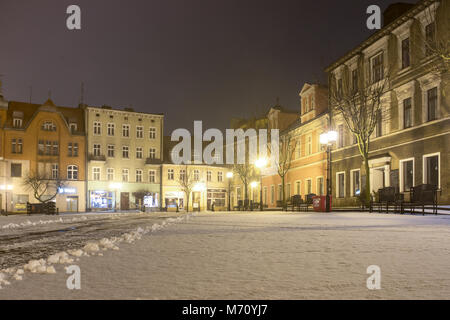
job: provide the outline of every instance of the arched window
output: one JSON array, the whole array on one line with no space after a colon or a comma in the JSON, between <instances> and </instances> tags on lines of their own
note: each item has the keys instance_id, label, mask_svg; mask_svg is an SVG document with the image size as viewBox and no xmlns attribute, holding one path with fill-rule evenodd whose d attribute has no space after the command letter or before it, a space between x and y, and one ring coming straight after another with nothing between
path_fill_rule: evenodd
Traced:
<instances>
[{"instance_id":1,"label":"arched window","mask_svg":"<svg viewBox=\"0 0 450 320\"><path fill-rule=\"evenodd\" d=\"M67 179L70 180L77 180L78 178L78 167L75 165L69 165L67 168Z\"/></svg>"},{"instance_id":2,"label":"arched window","mask_svg":"<svg viewBox=\"0 0 450 320\"><path fill-rule=\"evenodd\" d=\"M41 130L48 131L56 131L56 125L51 121L44 121L41 128L43 129Z\"/></svg>"}]
</instances>

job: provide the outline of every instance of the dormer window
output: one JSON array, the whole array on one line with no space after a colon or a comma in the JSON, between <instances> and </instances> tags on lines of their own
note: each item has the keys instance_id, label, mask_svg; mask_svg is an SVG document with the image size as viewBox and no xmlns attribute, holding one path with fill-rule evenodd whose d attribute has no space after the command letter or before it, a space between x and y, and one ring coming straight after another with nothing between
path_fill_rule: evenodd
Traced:
<instances>
[{"instance_id":1,"label":"dormer window","mask_svg":"<svg viewBox=\"0 0 450 320\"><path fill-rule=\"evenodd\" d=\"M56 131L56 125L51 121L45 121L42 125L42 130L47 131Z\"/></svg>"},{"instance_id":2,"label":"dormer window","mask_svg":"<svg viewBox=\"0 0 450 320\"><path fill-rule=\"evenodd\" d=\"M13 121L13 127L16 128L21 128L22 126L22 119L18 118L14 118Z\"/></svg>"},{"instance_id":3,"label":"dormer window","mask_svg":"<svg viewBox=\"0 0 450 320\"><path fill-rule=\"evenodd\" d=\"M71 133L75 133L77 130L77 124L75 123L71 123L70 122L69 127Z\"/></svg>"}]
</instances>

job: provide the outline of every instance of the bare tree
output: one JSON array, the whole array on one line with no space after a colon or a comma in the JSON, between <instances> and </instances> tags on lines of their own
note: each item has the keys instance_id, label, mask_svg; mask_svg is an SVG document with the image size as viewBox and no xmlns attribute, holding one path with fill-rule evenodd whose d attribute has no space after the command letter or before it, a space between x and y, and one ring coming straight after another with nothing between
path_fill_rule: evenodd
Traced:
<instances>
[{"instance_id":1,"label":"bare tree","mask_svg":"<svg viewBox=\"0 0 450 320\"><path fill-rule=\"evenodd\" d=\"M45 172L40 172L38 170L35 172L30 171L25 177L23 183L24 187L28 190L32 191L35 199L42 203L46 203L54 200L59 192L60 188L64 188L66 185L65 181L57 177L52 177L51 173Z\"/></svg>"},{"instance_id":2,"label":"bare tree","mask_svg":"<svg viewBox=\"0 0 450 320\"><path fill-rule=\"evenodd\" d=\"M194 187L195 182L194 178L193 171L189 169L188 165L185 165L183 171L180 171L177 181L180 186L185 194L186 198L186 212L189 212L189 202L192 191Z\"/></svg>"},{"instance_id":3,"label":"bare tree","mask_svg":"<svg viewBox=\"0 0 450 320\"><path fill-rule=\"evenodd\" d=\"M450 65L450 0L437 0L437 10L433 4L427 7L424 12L425 24L423 32L419 32L419 45L425 47L425 54L428 56L433 56L437 58L437 63L430 65L436 72L448 72Z\"/></svg>"},{"instance_id":4,"label":"bare tree","mask_svg":"<svg viewBox=\"0 0 450 320\"><path fill-rule=\"evenodd\" d=\"M278 175L279 175L281 179L282 191L282 205L284 208L286 203L285 194L285 179L287 174L291 168L293 157L296 147L296 142L292 138L292 134L288 133L282 137L280 145L279 157L275 160Z\"/></svg>"},{"instance_id":5,"label":"bare tree","mask_svg":"<svg viewBox=\"0 0 450 320\"><path fill-rule=\"evenodd\" d=\"M340 80L336 80L334 76L331 77L330 88L331 112L341 117L349 130L355 138L358 149L363 161L366 174L365 189L365 195L364 199L367 204L370 200L369 158L370 144L370 139L376 128L389 114L388 110L384 110L382 103L382 97L389 88L389 76L385 70L381 70L376 79L368 79L364 80L362 76L361 68L357 68L357 77L358 81L353 81L351 85L349 77L344 74Z\"/></svg>"},{"instance_id":6,"label":"bare tree","mask_svg":"<svg viewBox=\"0 0 450 320\"><path fill-rule=\"evenodd\" d=\"M233 170L238 176L244 186L244 199L248 201L248 189L249 185L252 180L256 179L257 176L254 164L252 164L248 161L247 161L243 164L237 164L233 165Z\"/></svg>"}]
</instances>

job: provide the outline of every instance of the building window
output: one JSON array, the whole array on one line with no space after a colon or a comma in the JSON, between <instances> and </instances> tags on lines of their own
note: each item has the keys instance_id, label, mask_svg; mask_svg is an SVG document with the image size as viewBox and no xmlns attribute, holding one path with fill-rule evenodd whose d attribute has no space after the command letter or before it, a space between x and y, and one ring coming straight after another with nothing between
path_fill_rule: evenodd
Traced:
<instances>
[{"instance_id":1,"label":"building window","mask_svg":"<svg viewBox=\"0 0 450 320\"><path fill-rule=\"evenodd\" d=\"M110 181L114 181L114 168L107 168L107 180Z\"/></svg>"},{"instance_id":2,"label":"building window","mask_svg":"<svg viewBox=\"0 0 450 320\"><path fill-rule=\"evenodd\" d=\"M151 159L155 159L156 157L156 149L154 148L150 148L149 151L149 158Z\"/></svg>"},{"instance_id":3,"label":"building window","mask_svg":"<svg viewBox=\"0 0 450 320\"><path fill-rule=\"evenodd\" d=\"M156 128L152 127L149 130L149 138L152 139L156 139Z\"/></svg>"},{"instance_id":4,"label":"building window","mask_svg":"<svg viewBox=\"0 0 450 320\"><path fill-rule=\"evenodd\" d=\"M306 194L311 194L312 192L312 180L310 179L306 179Z\"/></svg>"},{"instance_id":5,"label":"building window","mask_svg":"<svg viewBox=\"0 0 450 320\"><path fill-rule=\"evenodd\" d=\"M207 181L210 182L211 182L211 178L212 174L211 171L207 171Z\"/></svg>"},{"instance_id":6,"label":"building window","mask_svg":"<svg viewBox=\"0 0 450 320\"><path fill-rule=\"evenodd\" d=\"M42 124L41 129L44 131L56 131L56 127L53 123L52 121L46 121Z\"/></svg>"},{"instance_id":7,"label":"building window","mask_svg":"<svg viewBox=\"0 0 450 320\"><path fill-rule=\"evenodd\" d=\"M200 174L199 170L195 169L197 170L194 170L194 181L199 181L200 179Z\"/></svg>"},{"instance_id":8,"label":"building window","mask_svg":"<svg viewBox=\"0 0 450 320\"><path fill-rule=\"evenodd\" d=\"M381 109L378 109L376 112L376 137L378 137L382 136L382 113Z\"/></svg>"},{"instance_id":9,"label":"building window","mask_svg":"<svg viewBox=\"0 0 450 320\"><path fill-rule=\"evenodd\" d=\"M136 138L143 138L143 127L141 126L137 126L136 129Z\"/></svg>"},{"instance_id":10,"label":"building window","mask_svg":"<svg viewBox=\"0 0 450 320\"><path fill-rule=\"evenodd\" d=\"M11 163L11 177L22 177L22 164L18 163Z\"/></svg>"},{"instance_id":11,"label":"building window","mask_svg":"<svg viewBox=\"0 0 450 320\"><path fill-rule=\"evenodd\" d=\"M217 181L219 182L223 182L223 172L218 172L217 175Z\"/></svg>"},{"instance_id":12,"label":"building window","mask_svg":"<svg viewBox=\"0 0 450 320\"><path fill-rule=\"evenodd\" d=\"M341 173L337 173L336 186L336 193L338 198L344 198L345 194L345 173L343 172L339 172Z\"/></svg>"},{"instance_id":13,"label":"building window","mask_svg":"<svg viewBox=\"0 0 450 320\"><path fill-rule=\"evenodd\" d=\"M400 160L400 179L401 177L400 184L400 191L402 192L409 191L412 186L413 188L414 184L414 158L410 158L412 159Z\"/></svg>"},{"instance_id":14,"label":"building window","mask_svg":"<svg viewBox=\"0 0 450 320\"><path fill-rule=\"evenodd\" d=\"M267 190L268 192L266 185L263 189L264 193L263 194L263 200L264 200L263 204L265 205L267 204L268 196L267 198L268 194Z\"/></svg>"},{"instance_id":15,"label":"building window","mask_svg":"<svg viewBox=\"0 0 450 320\"><path fill-rule=\"evenodd\" d=\"M78 155L78 143L70 143L72 142L68 143L68 156L71 157L77 157Z\"/></svg>"},{"instance_id":16,"label":"building window","mask_svg":"<svg viewBox=\"0 0 450 320\"><path fill-rule=\"evenodd\" d=\"M114 158L115 154L115 146L113 145L108 145L107 147L107 151L108 157L113 158Z\"/></svg>"},{"instance_id":17,"label":"building window","mask_svg":"<svg viewBox=\"0 0 450 320\"><path fill-rule=\"evenodd\" d=\"M352 196L356 196L359 195L360 191L360 170L355 170L351 171L351 177L352 181L351 188L352 189L351 192Z\"/></svg>"},{"instance_id":18,"label":"building window","mask_svg":"<svg viewBox=\"0 0 450 320\"><path fill-rule=\"evenodd\" d=\"M136 172L136 182L142 182L142 171L141 169L137 169Z\"/></svg>"},{"instance_id":19,"label":"building window","mask_svg":"<svg viewBox=\"0 0 450 320\"><path fill-rule=\"evenodd\" d=\"M437 86L433 88L428 90L427 93L427 120L429 121L436 120L437 118L437 104L438 100L437 93Z\"/></svg>"},{"instance_id":20,"label":"building window","mask_svg":"<svg viewBox=\"0 0 450 320\"><path fill-rule=\"evenodd\" d=\"M94 156L100 156L101 153L100 144L94 144L93 147L93 152Z\"/></svg>"},{"instance_id":21,"label":"building window","mask_svg":"<svg viewBox=\"0 0 450 320\"><path fill-rule=\"evenodd\" d=\"M149 170L149 183L155 183L156 181L156 171L154 170Z\"/></svg>"},{"instance_id":22,"label":"building window","mask_svg":"<svg viewBox=\"0 0 450 320\"><path fill-rule=\"evenodd\" d=\"M113 123L108 123L107 126L107 132L108 136L114 136L115 134L115 124Z\"/></svg>"},{"instance_id":23,"label":"building window","mask_svg":"<svg viewBox=\"0 0 450 320\"><path fill-rule=\"evenodd\" d=\"M271 185L271 203L274 204L275 200L275 189L274 185Z\"/></svg>"},{"instance_id":24,"label":"building window","mask_svg":"<svg viewBox=\"0 0 450 320\"><path fill-rule=\"evenodd\" d=\"M411 98L406 98L408 99L403 100L403 118L404 128L408 128L412 126L412 115Z\"/></svg>"},{"instance_id":25,"label":"building window","mask_svg":"<svg viewBox=\"0 0 450 320\"><path fill-rule=\"evenodd\" d=\"M13 121L13 127L16 128L21 128L22 126L22 119L18 118L14 118Z\"/></svg>"},{"instance_id":26,"label":"building window","mask_svg":"<svg viewBox=\"0 0 450 320\"><path fill-rule=\"evenodd\" d=\"M141 147L137 147L136 150L136 158L138 159L142 159L143 157L143 148Z\"/></svg>"},{"instance_id":27,"label":"building window","mask_svg":"<svg viewBox=\"0 0 450 320\"><path fill-rule=\"evenodd\" d=\"M402 40L401 44L402 56L402 69L406 68L410 66L410 42L409 38L405 38L407 39Z\"/></svg>"},{"instance_id":28,"label":"building window","mask_svg":"<svg viewBox=\"0 0 450 320\"><path fill-rule=\"evenodd\" d=\"M301 142L299 139L296 143L295 151L296 155L296 159L300 158L301 156Z\"/></svg>"},{"instance_id":29,"label":"building window","mask_svg":"<svg viewBox=\"0 0 450 320\"><path fill-rule=\"evenodd\" d=\"M318 177L316 183L317 195L324 195L324 178L322 177Z\"/></svg>"},{"instance_id":30,"label":"building window","mask_svg":"<svg viewBox=\"0 0 450 320\"><path fill-rule=\"evenodd\" d=\"M23 150L23 143L22 139L18 138L20 139L12 139L11 142L11 152L14 154L22 154Z\"/></svg>"},{"instance_id":31,"label":"building window","mask_svg":"<svg viewBox=\"0 0 450 320\"><path fill-rule=\"evenodd\" d=\"M93 170L93 180L95 181L99 181L100 179L100 168L98 167L94 167Z\"/></svg>"},{"instance_id":32,"label":"building window","mask_svg":"<svg viewBox=\"0 0 450 320\"><path fill-rule=\"evenodd\" d=\"M127 124L123 124L122 127L122 136L125 137L129 137L130 133L130 126Z\"/></svg>"},{"instance_id":33,"label":"building window","mask_svg":"<svg viewBox=\"0 0 450 320\"><path fill-rule=\"evenodd\" d=\"M122 181L124 182L128 182L129 180L129 170L127 169L122 169Z\"/></svg>"},{"instance_id":34,"label":"building window","mask_svg":"<svg viewBox=\"0 0 450 320\"><path fill-rule=\"evenodd\" d=\"M286 186L286 198L288 201L291 197L291 185L289 182Z\"/></svg>"},{"instance_id":35,"label":"building window","mask_svg":"<svg viewBox=\"0 0 450 320\"><path fill-rule=\"evenodd\" d=\"M94 122L93 127L94 125L94 135L101 135L101 123L99 122Z\"/></svg>"},{"instance_id":36,"label":"building window","mask_svg":"<svg viewBox=\"0 0 450 320\"><path fill-rule=\"evenodd\" d=\"M45 151L44 141L43 140L39 140L38 143L38 153L39 155L43 155Z\"/></svg>"},{"instance_id":37,"label":"building window","mask_svg":"<svg viewBox=\"0 0 450 320\"><path fill-rule=\"evenodd\" d=\"M343 92L343 81L341 77L340 79L338 79L337 85L338 95L341 96L342 96Z\"/></svg>"},{"instance_id":38,"label":"building window","mask_svg":"<svg viewBox=\"0 0 450 320\"><path fill-rule=\"evenodd\" d=\"M356 67L353 71L352 69L352 89L354 93L358 91L358 70Z\"/></svg>"},{"instance_id":39,"label":"building window","mask_svg":"<svg viewBox=\"0 0 450 320\"><path fill-rule=\"evenodd\" d=\"M78 167L75 165L69 165L67 168L67 179L70 180L77 180L78 178Z\"/></svg>"},{"instance_id":40,"label":"building window","mask_svg":"<svg viewBox=\"0 0 450 320\"><path fill-rule=\"evenodd\" d=\"M75 123L70 123L69 126L70 133L72 133L72 134L76 132L77 130L77 124Z\"/></svg>"},{"instance_id":41,"label":"building window","mask_svg":"<svg viewBox=\"0 0 450 320\"><path fill-rule=\"evenodd\" d=\"M308 135L307 140L306 149L307 155L311 155L312 153L312 136L310 135Z\"/></svg>"},{"instance_id":42,"label":"building window","mask_svg":"<svg viewBox=\"0 0 450 320\"><path fill-rule=\"evenodd\" d=\"M278 186L278 196L277 200L282 200L282 186L280 183Z\"/></svg>"},{"instance_id":43,"label":"building window","mask_svg":"<svg viewBox=\"0 0 450 320\"><path fill-rule=\"evenodd\" d=\"M58 179L59 175L59 168L58 164L52 164L51 171L52 180L53 179Z\"/></svg>"},{"instance_id":44,"label":"building window","mask_svg":"<svg viewBox=\"0 0 450 320\"><path fill-rule=\"evenodd\" d=\"M168 180L174 180L174 169L168 169Z\"/></svg>"},{"instance_id":45,"label":"building window","mask_svg":"<svg viewBox=\"0 0 450 320\"><path fill-rule=\"evenodd\" d=\"M434 154L432 155L424 155L423 158L423 166L424 164L423 175L424 175L423 180L424 183L436 186L439 188L440 186L440 154Z\"/></svg>"},{"instance_id":46,"label":"building window","mask_svg":"<svg viewBox=\"0 0 450 320\"><path fill-rule=\"evenodd\" d=\"M126 159L130 158L129 157L129 147L127 146L123 146L122 151L122 157Z\"/></svg>"},{"instance_id":47,"label":"building window","mask_svg":"<svg viewBox=\"0 0 450 320\"><path fill-rule=\"evenodd\" d=\"M300 195L301 193L301 183L300 181L296 181L296 195Z\"/></svg>"},{"instance_id":48,"label":"building window","mask_svg":"<svg viewBox=\"0 0 450 320\"><path fill-rule=\"evenodd\" d=\"M429 56L433 54L436 47L435 42L435 24L433 23L429 23L425 28L425 40L426 38L425 49L426 55Z\"/></svg>"},{"instance_id":49,"label":"building window","mask_svg":"<svg viewBox=\"0 0 450 320\"><path fill-rule=\"evenodd\" d=\"M180 181L184 181L186 176L186 171L185 169L181 169L179 175L179 179Z\"/></svg>"},{"instance_id":50,"label":"building window","mask_svg":"<svg viewBox=\"0 0 450 320\"><path fill-rule=\"evenodd\" d=\"M58 155L59 153L59 142L57 141L55 141L53 142L52 155Z\"/></svg>"},{"instance_id":51,"label":"building window","mask_svg":"<svg viewBox=\"0 0 450 320\"><path fill-rule=\"evenodd\" d=\"M382 52L371 58L371 65L372 79L373 83L375 83L383 79L384 77L383 55L383 52Z\"/></svg>"},{"instance_id":52,"label":"building window","mask_svg":"<svg viewBox=\"0 0 450 320\"><path fill-rule=\"evenodd\" d=\"M340 148L344 147L344 128L342 124L338 126L338 147Z\"/></svg>"}]
</instances>

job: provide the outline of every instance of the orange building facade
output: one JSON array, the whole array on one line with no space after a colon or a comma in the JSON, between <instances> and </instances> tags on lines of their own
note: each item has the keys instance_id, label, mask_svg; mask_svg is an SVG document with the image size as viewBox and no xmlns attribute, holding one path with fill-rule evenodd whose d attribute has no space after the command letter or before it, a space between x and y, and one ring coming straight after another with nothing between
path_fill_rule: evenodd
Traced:
<instances>
[{"instance_id":1,"label":"orange building facade","mask_svg":"<svg viewBox=\"0 0 450 320\"><path fill-rule=\"evenodd\" d=\"M329 121L329 117L327 103L327 88L317 84L305 84L302 89L299 95L301 100L301 107L299 119L286 129L280 132L280 140L287 136L290 136L292 155L291 166L285 177L285 200L289 199L292 195L301 195L304 200L307 194L326 195L327 163L326 147L320 144L319 138L321 134L327 131ZM263 193L263 203L269 208L280 207L283 198L282 189L282 181L275 168L269 168L263 175L262 181Z\"/></svg>"},{"instance_id":2,"label":"orange building facade","mask_svg":"<svg viewBox=\"0 0 450 320\"><path fill-rule=\"evenodd\" d=\"M59 212L85 212L85 134L83 108L72 108L55 106L52 101L48 100L42 105L10 101L6 109L0 109L2 141L1 145L0 188L0 206L3 210L19 212L26 211L26 202L37 203L32 190L23 183L27 175L40 174L47 174L53 178L63 180L63 185L55 199ZM54 192L50 190L48 197L50 198Z\"/></svg>"}]
</instances>

